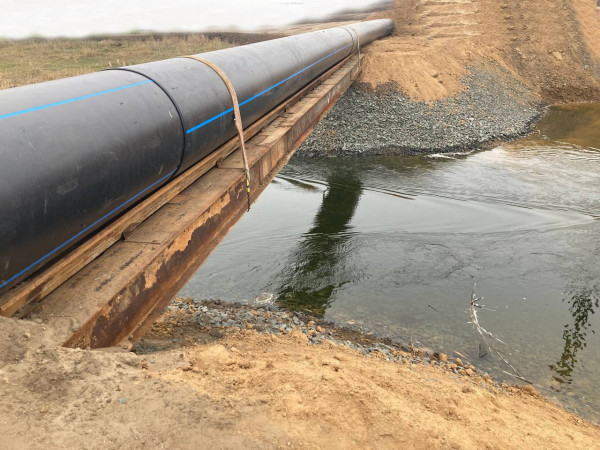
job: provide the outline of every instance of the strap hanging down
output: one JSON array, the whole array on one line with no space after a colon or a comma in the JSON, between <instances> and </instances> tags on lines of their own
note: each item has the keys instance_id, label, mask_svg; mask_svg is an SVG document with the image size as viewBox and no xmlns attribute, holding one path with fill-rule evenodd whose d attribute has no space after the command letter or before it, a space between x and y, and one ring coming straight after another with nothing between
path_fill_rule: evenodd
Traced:
<instances>
[{"instance_id":1,"label":"strap hanging down","mask_svg":"<svg viewBox=\"0 0 600 450\"><path fill-rule=\"evenodd\" d=\"M195 60L204 64L211 68L214 72L218 74L226 86L229 92L232 101L234 114L234 122L235 122L240 142L246 178L246 187L248 203L248 212L250 209L251 200L250 195L250 174L245 144L242 120L237 95L233 86L226 74L214 63L203 58L193 55L189 55L184 57Z\"/></svg>"}]
</instances>

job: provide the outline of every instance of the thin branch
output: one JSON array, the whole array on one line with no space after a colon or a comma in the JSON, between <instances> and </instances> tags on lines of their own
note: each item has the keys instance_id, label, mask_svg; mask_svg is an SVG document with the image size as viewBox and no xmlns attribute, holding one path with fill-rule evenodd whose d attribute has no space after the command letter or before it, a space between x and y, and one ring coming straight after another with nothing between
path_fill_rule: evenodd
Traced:
<instances>
[{"instance_id":1,"label":"thin branch","mask_svg":"<svg viewBox=\"0 0 600 450\"><path fill-rule=\"evenodd\" d=\"M471 322L486 344L491 351L498 355L499 358L509 367L514 371L514 374L509 374L521 379L524 379L517 369L509 363L507 359L503 356L502 352L498 350L490 344L489 338L504 345L510 349L510 347L503 341L484 328L479 324L479 320L477 310L484 307L478 303L484 298L482 297L476 297L476 282L474 282L473 287L470 304L470 312Z\"/></svg>"}]
</instances>

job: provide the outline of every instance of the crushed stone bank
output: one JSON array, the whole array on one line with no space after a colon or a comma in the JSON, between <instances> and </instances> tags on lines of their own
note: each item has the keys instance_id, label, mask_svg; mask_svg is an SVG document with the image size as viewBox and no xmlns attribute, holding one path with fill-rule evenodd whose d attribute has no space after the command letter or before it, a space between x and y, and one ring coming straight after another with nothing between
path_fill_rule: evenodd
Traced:
<instances>
[{"instance_id":1,"label":"crushed stone bank","mask_svg":"<svg viewBox=\"0 0 600 450\"><path fill-rule=\"evenodd\" d=\"M408 155L428 153L466 151L479 148L498 141L508 141L528 134L543 112L545 104L525 86L498 66L491 70L471 67L469 75L462 80L467 89L453 97L432 102L414 101L402 93L394 83L388 83L373 89L369 85L358 83L353 84L297 151L298 155L308 157L327 156Z\"/></svg>"},{"instance_id":2,"label":"crushed stone bank","mask_svg":"<svg viewBox=\"0 0 600 450\"><path fill-rule=\"evenodd\" d=\"M499 389L502 393L514 388L494 382L488 374L477 369L467 361L428 349L399 344L388 339L364 333L351 325L342 327L299 312L289 311L272 304L267 306L257 305L246 305L215 300L205 301L196 301L188 299L174 299L147 336L136 345L135 352L141 355L197 342L198 331L205 332L213 338L220 338L229 333L245 330L253 330L261 334L288 335L298 331L305 335L309 344L322 345L327 342L354 350L367 357L372 357L399 364L416 364L437 366L453 373L456 377L468 377L486 389ZM172 339L166 341L163 337L173 335ZM191 326L196 332L190 331Z\"/></svg>"}]
</instances>

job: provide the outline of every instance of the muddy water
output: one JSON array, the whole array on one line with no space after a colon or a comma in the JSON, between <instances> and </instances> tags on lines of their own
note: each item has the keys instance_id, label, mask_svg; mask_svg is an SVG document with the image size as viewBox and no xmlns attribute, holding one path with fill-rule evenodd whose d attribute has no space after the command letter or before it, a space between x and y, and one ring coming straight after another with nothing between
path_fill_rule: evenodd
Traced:
<instances>
[{"instance_id":1,"label":"muddy water","mask_svg":"<svg viewBox=\"0 0 600 450\"><path fill-rule=\"evenodd\" d=\"M493 353L480 357L486 347L470 322L469 305L474 283L482 308L478 310L480 324L507 344L492 343L521 375L549 390L544 393L594 421L600 421L600 321L600 233L600 105L571 105L552 109L530 137L489 150L463 155L441 155L355 159L293 159L182 291L181 295L199 298L217 298L241 301L266 291L276 294L280 303L292 308L307 310L337 322L353 321L364 329L405 341L410 340L450 354L456 350L500 380L516 381L505 372L515 372Z\"/></svg>"}]
</instances>

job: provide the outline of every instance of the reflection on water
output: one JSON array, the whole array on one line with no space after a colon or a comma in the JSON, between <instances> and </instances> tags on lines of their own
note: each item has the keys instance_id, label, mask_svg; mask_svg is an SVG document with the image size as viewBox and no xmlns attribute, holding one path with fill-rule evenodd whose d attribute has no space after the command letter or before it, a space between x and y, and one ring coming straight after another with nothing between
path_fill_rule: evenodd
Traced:
<instances>
[{"instance_id":1,"label":"reflection on water","mask_svg":"<svg viewBox=\"0 0 600 450\"><path fill-rule=\"evenodd\" d=\"M354 278L353 273L347 273L348 280L341 276L339 268L345 265L344 261L349 250L347 245L351 235L350 223L362 193L362 184L355 169L331 172L326 180L328 188L323 195L321 205L315 216L312 226L292 253L283 271L275 277L285 284L275 288L279 303L289 308L307 311L322 316L329 304L335 289Z\"/></svg>"},{"instance_id":2,"label":"reflection on water","mask_svg":"<svg viewBox=\"0 0 600 450\"><path fill-rule=\"evenodd\" d=\"M586 339L589 330L595 335L595 330L591 328L591 315L595 313L595 308L600 308L600 288L597 281L587 279L571 285L565 295L564 301L569 305L569 311L572 315L574 322L566 324L563 332L564 348L560 361L549 366L556 373L555 380L561 383L572 383L572 374L577 362L577 353L582 349L587 347Z\"/></svg>"},{"instance_id":3,"label":"reflection on water","mask_svg":"<svg viewBox=\"0 0 600 450\"><path fill-rule=\"evenodd\" d=\"M560 401L589 418L600 422L600 338L597 317L600 279L600 135L600 106L596 105L553 107L532 136L488 151L458 154L350 159L292 159L251 210L244 216L179 294L184 296L242 301L266 291L277 294L279 302L291 308L309 310L331 321L346 322L351 320L364 329L403 341L411 335L415 341L451 355L457 351L499 380L516 381L506 377L504 364L494 357L479 358L479 342L469 321L468 307L474 280L477 284L477 295L485 297L486 309L480 312L480 324L510 345L510 363L528 379L555 392Z\"/></svg>"}]
</instances>

